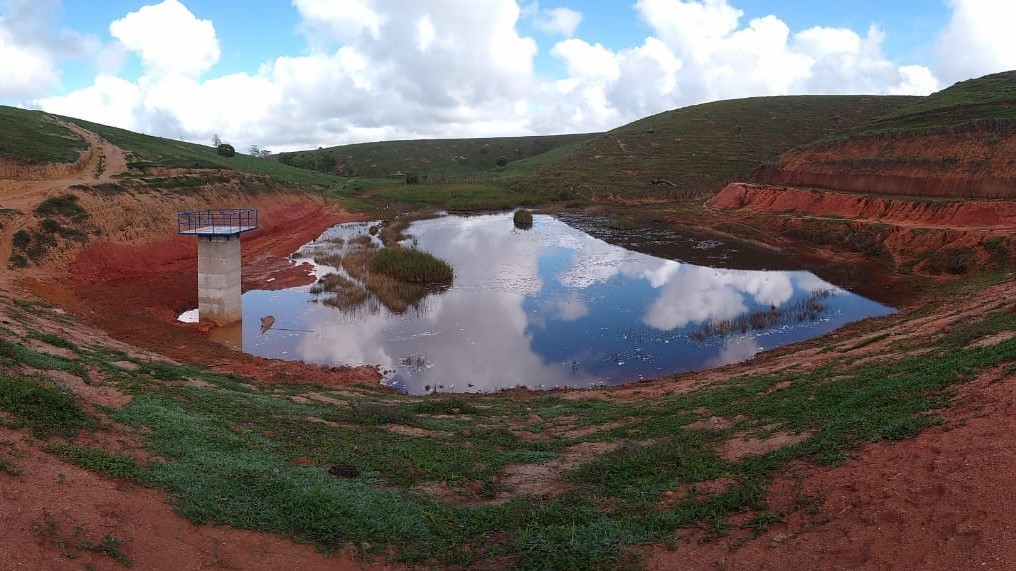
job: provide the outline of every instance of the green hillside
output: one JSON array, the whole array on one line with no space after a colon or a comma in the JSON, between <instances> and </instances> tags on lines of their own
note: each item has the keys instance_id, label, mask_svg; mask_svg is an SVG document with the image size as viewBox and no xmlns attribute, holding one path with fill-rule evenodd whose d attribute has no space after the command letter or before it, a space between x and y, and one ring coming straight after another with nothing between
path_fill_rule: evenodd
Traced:
<instances>
[{"instance_id":1,"label":"green hillside","mask_svg":"<svg viewBox=\"0 0 1016 571\"><path fill-rule=\"evenodd\" d=\"M761 164L772 161L788 149L866 122L874 117L895 111L921 98L899 96L787 96L751 98L713 102L660 113L615 129L588 141L567 158L541 168L528 184L542 192L596 198L609 194L637 197L684 198L711 193L731 181L745 176Z\"/></svg>"},{"instance_id":2,"label":"green hillside","mask_svg":"<svg viewBox=\"0 0 1016 571\"><path fill-rule=\"evenodd\" d=\"M841 133L816 141L815 145L832 143L859 136L926 135L960 132L974 130L985 130L1010 133L1016 130L1016 71L1008 71L960 82L899 109Z\"/></svg>"},{"instance_id":3,"label":"green hillside","mask_svg":"<svg viewBox=\"0 0 1016 571\"><path fill-rule=\"evenodd\" d=\"M125 151L131 168L160 167L198 169L228 169L258 175L267 175L291 184L304 185L327 186L342 183L341 179L330 175L287 166L264 158L257 158L238 153L231 157L220 156L213 147L143 134L74 118L66 117L64 119L96 133Z\"/></svg>"},{"instance_id":4,"label":"green hillside","mask_svg":"<svg viewBox=\"0 0 1016 571\"><path fill-rule=\"evenodd\" d=\"M507 170L528 175L525 160L591 139L596 134L571 134L546 136L388 141L348 145L289 153L281 153L275 158L281 163L302 168L348 176L365 177L385 177L408 173L415 174L431 182L459 182L463 179L499 170L499 157L507 162Z\"/></svg>"},{"instance_id":5,"label":"green hillside","mask_svg":"<svg viewBox=\"0 0 1016 571\"><path fill-rule=\"evenodd\" d=\"M49 163L72 163L78 159L81 151L87 149L87 142L76 133L52 120L45 113L4 106L0 106L0 158L27 165Z\"/></svg>"}]
</instances>

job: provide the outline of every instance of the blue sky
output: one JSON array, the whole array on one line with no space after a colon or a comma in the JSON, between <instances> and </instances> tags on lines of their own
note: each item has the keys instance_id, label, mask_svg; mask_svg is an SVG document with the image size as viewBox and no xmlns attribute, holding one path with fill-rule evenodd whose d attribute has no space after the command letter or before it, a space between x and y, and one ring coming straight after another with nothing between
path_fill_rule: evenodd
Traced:
<instances>
[{"instance_id":1,"label":"blue sky","mask_svg":"<svg viewBox=\"0 0 1016 571\"><path fill-rule=\"evenodd\" d=\"M926 94L960 80L1016 67L1016 40L1005 24L1016 20L1016 3L993 0L623 0L298 0L286 1L182 0L0 0L0 75L0 103L48 110L163 136L206 143L214 133L244 149L249 143L278 151L365 141L416 138L523 135L605 130L656 112L711 100L751 96L814 93Z\"/></svg>"}]
</instances>

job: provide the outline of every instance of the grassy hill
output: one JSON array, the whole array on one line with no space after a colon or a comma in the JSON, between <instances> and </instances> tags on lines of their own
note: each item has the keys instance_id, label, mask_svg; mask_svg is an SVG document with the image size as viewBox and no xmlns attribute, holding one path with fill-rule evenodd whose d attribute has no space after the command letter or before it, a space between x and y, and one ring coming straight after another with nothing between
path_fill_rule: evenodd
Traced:
<instances>
[{"instance_id":1,"label":"grassy hill","mask_svg":"<svg viewBox=\"0 0 1016 571\"><path fill-rule=\"evenodd\" d=\"M273 161L241 154L230 157L220 156L213 147L143 134L70 117L63 118L95 133L126 151L130 168L135 169L154 167L197 169L228 169L255 175L266 175L296 185L328 186L342 183L340 179L330 175L292 167Z\"/></svg>"},{"instance_id":2,"label":"grassy hill","mask_svg":"<svg viewBox=\"0 0 1016 571\"><path fill-rule=\"evenodd\" d=\"M19 164L32 165L48 163L73 163L78 159L81 151L87 149L87 143L83 138L69 129L51 120L43 112L26 110L0 105L0 159L5 159Z\"/></svg>"},{"instance_id":3,"label":"grassy hill","mask_svg":"<svg viewBox=\"0 0 1016 571\"><path fill-rule=\"evenodd\" d=\"M1008 71L959 82L945 89L918 100L914 103L830 138L823 142L859 136L888 135L922 135L948 133L974 129L996 129L1008 132L1016 130L1016 71Z\"/></svg>"},{"instance_id":4,"label":"grassy hill","mask_svg":"<svg viewBox=\"0 0 1016 571\"><path fill-rule=\"evenodd\" d=\"M556 161L540 169L530 183L535 188L564 194L571 192L590 199L605 194L681 198L714 192L728 182L746 176L761 164L774 160L786 150L824 136L865 123L874 117L898 110L919 100L914 97L890 96L788 96L751 98L714 102L663 112L612 130L585 143L565 160Z\"/></svg>"},{"instance_id":5,"label":"grassy hill","mask_svg":"<svg viewBox=\"0 0 1016 571\"><path fill-rule=\"evenodd\" d=\"M499 170L498 158L506 160L509 170L515 173L528 174L533 163L525 161L544 154L560 150L593 138L596 134L570 134L546 136L453 139L389 141L348 145L289 153L280 153L276 158L280 163L318 171L357 177L386 177L401 173L413 173L432 182L459 182L463 179Z\"/></svg>"},{"instance_id":6,"label":"grassy hill","mask_svg":"<svg viewBox=\"0 0 1016 571\"><path fill-rule=\"evenodd\" d=\"M755 173L753 179L759 182L893 195L946 198L1010 198L1016 195L1016 70L961 82L866 123L820 139L786 153L772 166Z\"/></svg>"}]
</instances>

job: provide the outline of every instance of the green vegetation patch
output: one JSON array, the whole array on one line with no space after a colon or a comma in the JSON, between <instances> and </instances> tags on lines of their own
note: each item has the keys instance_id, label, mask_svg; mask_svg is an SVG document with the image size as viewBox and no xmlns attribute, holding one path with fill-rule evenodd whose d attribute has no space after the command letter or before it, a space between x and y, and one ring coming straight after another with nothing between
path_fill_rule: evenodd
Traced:
<instances>
[{"instance_id":1,"label":"green vegetation patch","mask_svg":"<svg viewBox=\"0 0 1016 571\"><path fill-rule=\"evenodd\" d=\"M111 477L118 478L137 483L145 483L148 477L146 469L141 466L131 457L122 453L112 453L99 448L85 447L67 443L59 443L47 448L47 450L56 454L62 459L87 470Z\"/></svg>"},{"instance_id":2,"label":"green vegetation patch","mask_svg":"<svg viewBox=\"0 0 1016 571\"><path fill-rule=\"evenodd\" d=\"M568 134L544 136L394 141L365 143L280 154L277 159L285 165L354 177L393 177L402 182L414 175L420 183L453 184L467 182L469 178L485 177L516 162L574 145L590 139L593 134ZM497 178L504 178L504 173L499 173Z\"/></svg>"},{"instance_id":3,"label":"green vegetation patch","mask_svg":"<svg viewBox=\"0 0 1016 571\"><path fill-rule=\"evenodd\" d=\"M588 140L561 159L541 166L534 177L521 184L542 196L556 200L601 200L611 196L640 197L668 200L680 200L711 195L731 181L744 179L758 166L772 162L789 149L862 124L873 118L914 103L921 98L894 96L786 96L782 97L760 97L713 102L668 111L638 120Z\"/></svg>"},{"instance_id":4,"label":"green vegetation patch","mask_svg":"<svg viewBox=\"0 0 1016 571\"><path fill-rule=\"evenodd\" d=\"M372 261L372 267L373 271L407 283L430 284L450 283L453 279L453 269L448 263L426 252L420 250L408 248L386 248L378 251Z\"/></svg>"},{"instance_id":5,"label":"green vegetation patch","mask_svg":"<svg viewBox=\"0 0 1016 571\"><path fill-rule=\"evenodd\" d=\"M128 166L134 169L143 169L147 167L168 167L194 169L227 169L257 175L264 175L293 185L329 188L343 184L344 180L332 175L291 167L270 159L241 154L229 157L219 155L216 147L190 143L146 135L78 119L67 117L63 118L96 133L125 151L129 161Z\"/></svg>"},{"instance_id":6,"label":"green vegetation patch","mask_svg":"<svg viewBox=\"0 0 1016 571\"><path fill-rule=\"evenodd\" d=\"M78 160L81 153L89 148L87 142L77 134L52 120L46 115L37 111L31 111L4 106L0 106L0 157L24 164L31 165L50 163L72 163Z\"/></svg>"},{"instance_id":7,"label":"green vegetation patch","mask_svg":"<svg viewBox=\"0 0 1016 571\"><path fill-rule=\"evenodd\" d=\"M820 499L803 498L790 508L768 506L765 491L772 479L796 462L835 463L844 461L860 443L908 438L940 420L932 413L950 405L951 387L997 365L1016 362L1016 338L988 347L971 347L972 340L1016 327L1016 316L1000 311L928 341L924 355L901 359L887 357L857 365L838 360L814 370L734 378L687 394L655 397L650 401L604 401L573 395L566 400L554 394L410 397L363 390L305 387L251 389L230 378L195 370L164 371L162 376L200 378L211 385L197 388L151 378L156 369L131 374L146 381L120 380L120 386L137 394L131 404L110 414L145 433L147 448L164 461L149 468L150 481L168 490L177 510L197 523L225 524L282 534L331 550L357 544L366 558L389 552L400 562L552 569L631 566L629 545L671 542L683 527L692 526L720 535L737 528L761 531L793 510L816 506ZM519 465L544 466L562 491L536 501L512 489L511 475ZM725 444L748 435L760 439L790 434L797 438L768 452L731 458ZM322 392L328 400L290 399L303 392ZM731 421L713 429L700 421L716 417ZM580 459L564 462L577 450L588 451Z\"/></svg>"},{"instance_id":8,"label":"green vegetation patch","mask_svg":"<svg viewBox=\"0 0 1016 571\"><path fill-rule=\"evenodd\" d=\"M513 216L513 221L516 226L520 226L525 227L532 226L533 222L533 217L532 212L524 209L516 210Z\"/></svg>"},{"instance_id":9,"label":"green vegetation patch","mask_svg":"<svg viewBox=\"0 0 1016 571\"><path fill-rule=\"evenodd\" d=\"M51 197L46 199L36 207L35 213L40 216L49 216L62 217L74 221L82 221L89 217L87 211L78 203L79 199L76 195L70 194L63 194L65 195Z\"/></svg>"},{"instance_id":10,"label":"green vegetation patch","mask_svg":"<svg viewBox=\"0 0 1016 571\"><path fill-rule=\"evenodd\" d=\"M47 379L29 376L0 373L0 411L4 411L14 418L13 427L28 427L35 436L42 438L57 436L73 438L79 430L95 427L94 420L82 410L76 397ZM0 344L0 359L6 347Z\"/></svg>"},{"instance_id":11,"label":"green vegetation patch","mask_svg":"<svg viewBox=\"0 0 1016 571\"><path fill-rule=\"evenodd\" d=\"M406 209L438 208L450 211L469 211L506 210L520 206L537 204L546 200L537 193L520 188L519 184L475 183L405 185L388 181L354 179L338 190L327 194L341 201L348 207L376 211L381 216L390 216L393 205Z\"/></svg>"}]
</instances>

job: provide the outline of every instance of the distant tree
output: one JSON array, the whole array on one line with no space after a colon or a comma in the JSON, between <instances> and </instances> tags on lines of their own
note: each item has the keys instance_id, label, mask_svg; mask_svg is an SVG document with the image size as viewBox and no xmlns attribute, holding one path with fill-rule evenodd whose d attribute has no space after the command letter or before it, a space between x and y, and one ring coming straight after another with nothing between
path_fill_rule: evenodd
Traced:
<instances>
[{"instance_id":1,"label":"distant tree","mask_svg":"<svg viewBox=\"0 0 1016 571\"><path fill-rule=\"evenodd\" d=\"M272 151L265 149L261 149L259 155L262 158L266 158L272 155Z\"/></svg>"},{"instance_id":2,"label":"distant tree","mask_svg":"<svg viewBox=\"0 0 1016 571\"><path fill-rule=\"evenodd\" d=\"M213 143L213 147L218 148L222 143L222 141L218 134L214 134L212 139Z\"/></svg>"},{"instance_id":3,"label":"distant tree","mask_svg":"<svg viewBox=\"0 0 1016 571\"><path fill-rule=\"evenodd\" d=\"M227 157L232 157L236 154L233 146L227 143L220 143L217 148L217 153L222 156Z\"/></svg>"},{"instance_id":4,"label":"distant tree","mask_svg":"<svg viewBox=\"0 0 1016 571\"><path fill-rule=\"evenodd\" d=\"M260 155L260 150L258 146L259 145L253 144L249 146L249 155L255 157L259 157Z\"/></svg>"},{"instance_id":5,"label":"distant tree","mask_svg":"<svg viewBox=\"0 0 1016 571\"><path fill-rule=\"evenodd\" d=\"M502 168L506 167L509 161L508 158L502 155L497 158L496 161L497 166Z\"/></svg>"},{"instance_id":6,"label":"distant tree","mask_svg":"<svg viewBox=\"0 0 1016 571\"><path fill-rule=\"evenodd\" d=\"M420 178L418 174L406 172L405 177L405 184L410 185L416 185L420 184Z\"/></svg>"},{"instance_id":7,"label":"distant tree","mask_svg":"<svg viewBox=\"0 0 1016 571\"><path fill-rule=\"evenodd\" d=\"M322 172L330 172L334 169L336 162L335 156L329 151L319 147L317 151L315 151L313 159L312 158L314 164L313 169Z\"/></svg>"}]
</instances>

